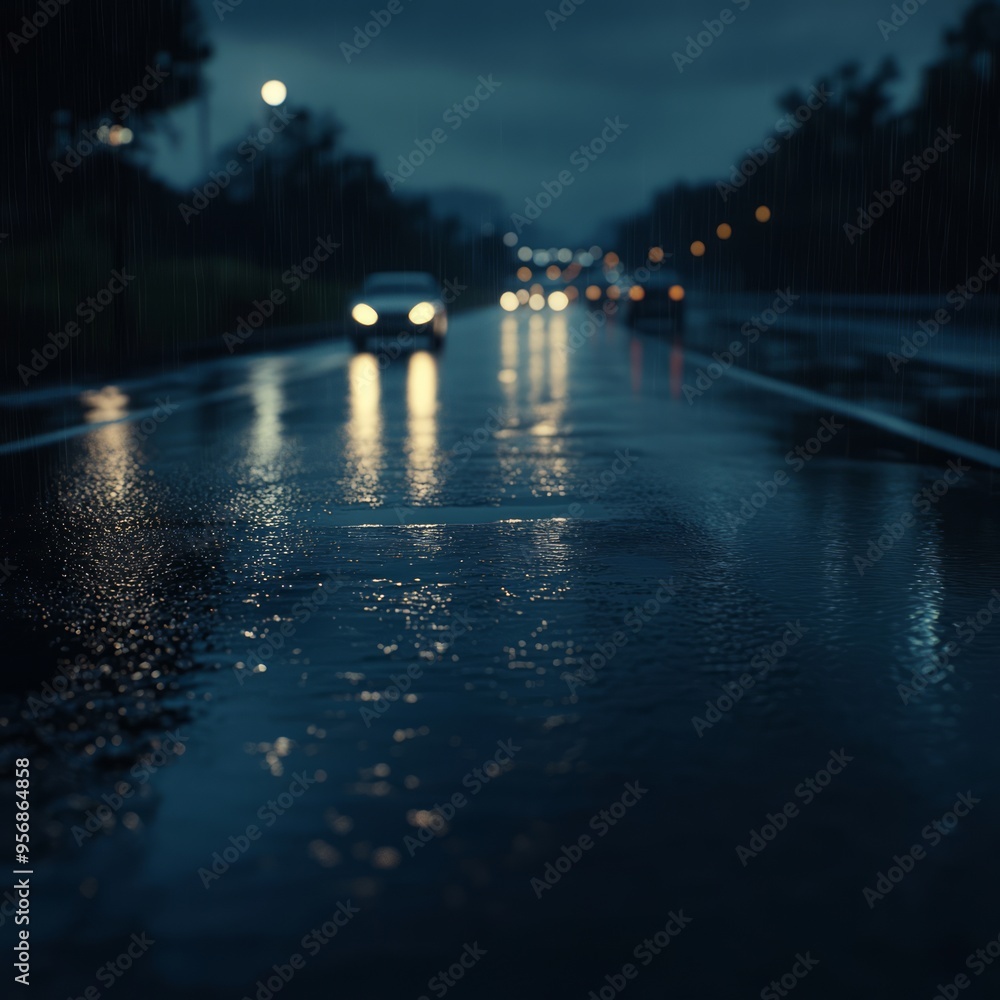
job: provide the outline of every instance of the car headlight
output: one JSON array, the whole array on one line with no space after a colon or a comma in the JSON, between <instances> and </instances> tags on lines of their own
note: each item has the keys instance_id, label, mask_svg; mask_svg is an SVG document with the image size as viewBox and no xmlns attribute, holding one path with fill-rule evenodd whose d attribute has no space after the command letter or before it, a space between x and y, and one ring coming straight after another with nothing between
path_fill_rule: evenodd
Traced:
<instances>
[{"instance_id":1,"label":"car headlight","mask_svg":"<svg viewBox=\"0 0 1000 1000\"><path fill-rule=\"evenodd\" d=\"M499 302L500 306L506 311L511 312L517 310L520 304L518 297L513 291L506 291L501 296Z\"/></svg>"},{"instance_id":2,"label":"car headlight","mask_svg":"<svg viewBox=\"0 0 1000 1000\"><path fill-rule=\"evenodd\" d=\"M378 315L375 309L364 303L359 303L353 307L351 314L352 318L361 325L370 326L375 324L378 319Z\"/></svg>"},{"instance_id":3,"label":"car headlight","mask_svg":"<svg viewBox=\"0 0 1000 1000\"><path fill-rule=\"evenodd\" d=\"M434 319L435 311L434 306L428 302L419 302L410 310L408 316L410 321L415 325L422 325L430 322Z\"/></svg>"}]
</instances>

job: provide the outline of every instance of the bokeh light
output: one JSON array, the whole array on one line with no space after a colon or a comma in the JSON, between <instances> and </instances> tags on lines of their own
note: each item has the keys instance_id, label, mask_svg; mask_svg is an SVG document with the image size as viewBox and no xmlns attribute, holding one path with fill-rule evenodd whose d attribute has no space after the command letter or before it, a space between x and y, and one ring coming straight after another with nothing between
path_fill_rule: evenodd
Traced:
<instances>
[{"instance_id":1,"label":"bokeh light","mask_svg":"<svg viewBox=\"0 0 1000 1000\"><path fill-rule=\"evenodd\" d=\"M261 96L265 103L271 106L277 106L283 103L287 96L287 87L281 80L268 80L261 88Z\"/></svg>"}]
</instances>

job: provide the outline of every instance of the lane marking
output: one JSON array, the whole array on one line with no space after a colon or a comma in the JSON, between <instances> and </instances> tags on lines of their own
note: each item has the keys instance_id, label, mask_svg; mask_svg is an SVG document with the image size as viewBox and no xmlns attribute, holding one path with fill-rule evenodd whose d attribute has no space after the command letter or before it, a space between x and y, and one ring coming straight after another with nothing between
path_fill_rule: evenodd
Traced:
<instances>
[{"instance_id":1,"label":"lane marking","mask_svg":"<svg viewBox=\"0 0 1000 1000\"><path fill-rule=\"evenodd\" d=\"M987 446L974 443L945 432L925 427L900 417L868 409L861 405L777 379L741 369L734 365L725 370L724 374L764 390L777 393L804 403L833 411L947 453L953 453L989 467L1000 469L1000 452ZM684 357L700 365L715 364L715 358L684 348Z\"/></svg>"}]
</instances>

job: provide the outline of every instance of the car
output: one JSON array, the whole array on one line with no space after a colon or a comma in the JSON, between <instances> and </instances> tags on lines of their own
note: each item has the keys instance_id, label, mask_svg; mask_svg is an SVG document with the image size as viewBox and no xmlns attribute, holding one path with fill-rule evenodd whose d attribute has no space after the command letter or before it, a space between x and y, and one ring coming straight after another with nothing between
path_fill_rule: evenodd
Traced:
<instances>
[{"instance_id":1,"label":"car","mask_svg":"<svg viewBox=\"0 0 1000 1000\"><path fill-rule=\"evenodd\" d=\"M348 327L350 339L358 352L367 349L370 340L375 339L378 347L385 347L392 343L407 344L416 336L429 338L431 348L436 351L443 346L448 324L448 313L439 282L430 273L410 271L375 272L368 276L359 293L352 298L349 305Z\"/></svg>"},{"instance_id":2,"label":"car","mask_svg":"<svg viewBox=\"0 0 1000 1000\"><path fill-rule=\"evenodd\" d=\"M653 273L644 282L634 284L620 297L626 303L625 320L628 325L636 329L648 329L655 332L669 330L678 334L684 331L686 291L681 278L675 271L666 270Z\"/></svg>"}]
</instances>

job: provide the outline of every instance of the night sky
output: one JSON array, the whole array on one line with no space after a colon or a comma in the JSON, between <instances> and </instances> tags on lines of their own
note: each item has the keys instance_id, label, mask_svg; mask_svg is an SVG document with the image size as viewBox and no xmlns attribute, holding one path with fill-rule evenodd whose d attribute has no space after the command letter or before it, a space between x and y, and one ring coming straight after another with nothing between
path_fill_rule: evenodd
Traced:
<instances>
[{"instance_id":1,"label":"night sky","mask_svg":"<svg viewBox=\"0 0 1000 1000\"><path fill-rule=\"evenodd\" d=\"M553 31L545 12L559 8L556 0L516 0L480 6L454 0L400 0L402 9L370 44L348 61L341 48L383 3L256 0L212 4L202 6L216 54L209 64L212 146L222 152L265 118L258 88L267 78L281 78L289 85L289 104L332 113L343 128L342 147L374 155L380 172L391 169L435 128L444 128L447 140L397 191L416 194L458 187L498 193L509 212L519 209L561 170L569 168L572 151L600 134L607 116L630 126L546 213L534 230L555 242L584 242L607 231L601 224L643 207L652 192L680 179L695 181L723 176L748 145L761 142L778 119L777 98L792 86L806 87L819 76L854 58L870 71L888 54L897 58L904 74L894 88L899 103L907 103L919 85L921 68L942 53L942 31L956 22L960 10L943 0L928 3L886 40L875 23L891 14L891 5L860 0L805 4L798 0L748 0L732 0L734 22L681 74L671 56L723 9L722 2L687 2L669 5L586 0ZM163 140L157 166L173 183L190 186L203 180L191 109L176 116L184 136L176 147ZM492 75L501 87L455 130L442 120L446 111L474 91L478 77Z\"/></svg>"}]
</instances>

